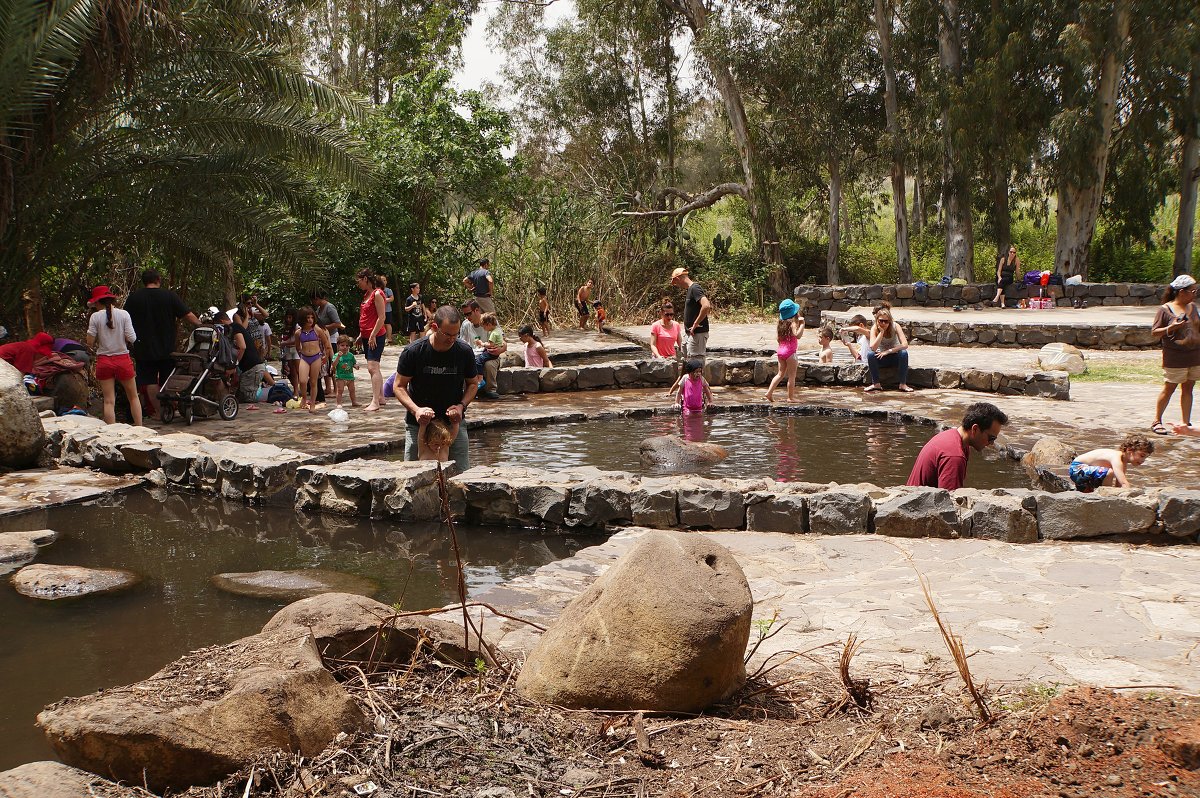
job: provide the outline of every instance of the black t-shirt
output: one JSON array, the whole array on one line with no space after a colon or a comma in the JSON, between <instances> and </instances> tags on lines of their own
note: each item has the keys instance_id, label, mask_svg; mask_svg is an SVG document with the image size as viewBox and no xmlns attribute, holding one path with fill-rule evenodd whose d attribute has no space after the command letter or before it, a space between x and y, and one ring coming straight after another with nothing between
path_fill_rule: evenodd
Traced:
<instances>
[{"instance_id":1,"label":"black t-shirt","mask_svg":"<svg viewBox=\"0 0 1200 798\"><path fill-rule=\"evenodd\" d=\"M479 267L468 275L468 279L473 283L474 289L474 296L479 297L487 297L491 296L491 287L489 284L489 270L482 267Z\"/></svg>"},{"instance_id":2,"label":"black t-shirt","mask_svg":"<svg viewBox=\"0 0 1200 798\"><path fill-rule=\"evenodd\" d=\"M431 407L437 417L445 417L448 408L462 402L466 381L477 375L475 357L471 347L457 339L449 350L441 352L434 349L430 337L421 339L405 348L398 361L397 372L400 376L412 378L408 388L409 394L418 407ZM415 416L408 411L406 419L409 424L416 424Z\"/></svg>"},{"instance_id":3,"label":"black t-shirt","mask_svg":"<svg viewBox=\"0 0 1200 798\"><path fill-rule=\"evenodd\" d=\"M241 333L246 347L242 357L238 365L239 369L244 372L262 363L263 360L257 348L247 333L246 328L235 322L231 322L227 328L227 334L233 338L236 347L236 335Z\"/></svg>"},{"instance_id":4,"label":"black t-shirt","mask_svg":"<svg viewBox=\"0 0 1200 798\"><path fill-rule=\"evenodd\" d=\"M411 293L404 298L404 305L408 307L411 303L411 308L406 312L416 320L424 322L423 298L419 295L414 297Z\"/></svg>"},{"instance_id":5,"label":"black t-shirt","mask_svg":"<svg viewBox=\"0 0 1200 798\"><path fill-rule=\"evenodd\" d=\"M689 334L701 310L701 299L706 295L698 283L693 282L687 292L684 310L684 325ZM696 328L695 333L709 333L709 322L707 316Z\"/></svg>"},{"instance_id":6,"label":"black t-shirt","mask_svg":"<svg viewBox=\"0 0 1200 798\"><path fill-rule=\"evenodd\" d=\"M133 354L139 361L169 360L175 347L177 319L182 318L191 312L174 291L161 288L141 288L132 292L125 301L124 309L130 314L137 340L133 346Z\"/></svg>"}]
</instances>

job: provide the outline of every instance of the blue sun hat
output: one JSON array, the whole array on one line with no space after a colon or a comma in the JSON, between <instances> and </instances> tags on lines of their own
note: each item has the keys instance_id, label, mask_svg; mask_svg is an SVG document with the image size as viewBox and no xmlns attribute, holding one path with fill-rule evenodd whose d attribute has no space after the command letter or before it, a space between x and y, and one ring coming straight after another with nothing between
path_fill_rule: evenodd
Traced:
<instances>
[{"instance_id":1,"label":"blue sun hat","mask_svg":"<svg viewBox=\"0 0 1200 798\"><path fill-rule=\"evenodd\" d=\"M790 299L784 299L779 305L778 309L780 320L786 320L795 317L799 311L799 307L796 302Z\"/></svg>"}]
</instances>

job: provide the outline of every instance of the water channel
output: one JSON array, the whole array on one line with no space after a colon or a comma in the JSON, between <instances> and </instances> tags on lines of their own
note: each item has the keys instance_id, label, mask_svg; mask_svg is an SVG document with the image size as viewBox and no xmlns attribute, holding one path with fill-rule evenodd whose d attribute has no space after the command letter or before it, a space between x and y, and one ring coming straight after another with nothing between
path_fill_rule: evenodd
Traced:
<instances>
[{"instance_id":1,"label":"water channel","mask_svg":"<svg viewBox=\"0 0 1200 798\"><path fill-rule=\"evenodd\" d=\"M125 568L142 575L143 583L126 593L47 602L23 597L7 585L0 585L0 621L5 635L0 651L0 770L54 755L33 722L42 707L61 698L142 680L187 651L253 634L286 602L233 595L212 587L210 577L216 573L317 568L366 576L380 585L374 598L412 610L441 606L456 600L454 558L446 532L439 526L323 516L300 516L286 509L250 507L190 494L136 491L100 504L77 505L0 519L0 531L52 528L62 535L56 543L39 551L38 563ZM600 538L545 535L519 530L457 526L469 589L474 593L570 555Z\"/></svg>"}]
</instances>

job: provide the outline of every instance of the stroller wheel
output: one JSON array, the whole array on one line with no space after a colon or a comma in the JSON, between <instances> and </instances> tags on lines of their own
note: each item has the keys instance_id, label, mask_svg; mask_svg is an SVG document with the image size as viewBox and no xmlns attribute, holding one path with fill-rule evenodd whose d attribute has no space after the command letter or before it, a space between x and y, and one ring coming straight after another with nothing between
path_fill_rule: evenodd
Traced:
<instances>
[{"instance_id":1,"label":"stroller wheel","mask_svg":"<svg viewBox=\"0 0 1200 798\"><path fill-rule=\"evenodd\" d=\"M190 426L194 420L194 409L191 402L183 402L180 407L180 414L186 424Z\"/></svg>"},{"instance_id":2,"label":"stroller wheel","mask_svg":"<svg viewBox=\"0 0 1200 798\"><path fill-rule=\"evenodd\" d=\"M232 420L237 416L238 410L238 404L236 396L232 394L227 394L221 401L218 410L221 419L227 421Z\"/></svg>"},{"instance_id":3,"label":"stroller wheel","mask_svg":"<svg viewBox=\"0 0 1200 798\"><path fill-rule=\"evenodd\" d=\"M171 423L175 416L176 412L174 403L168 400L160 400L159 415L160 421L165 424Z\"/></svg>"}]
</instances>

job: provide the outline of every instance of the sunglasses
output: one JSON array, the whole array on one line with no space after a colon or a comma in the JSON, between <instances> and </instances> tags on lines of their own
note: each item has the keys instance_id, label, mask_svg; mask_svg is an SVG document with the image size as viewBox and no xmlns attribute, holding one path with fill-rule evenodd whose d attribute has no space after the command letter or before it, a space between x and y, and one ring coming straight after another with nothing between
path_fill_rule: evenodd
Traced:
<instances>
[{"instance_id":1,"label":"sunglasses","mask_svg":"<svg viewBox=\"0 0 1200 798\"><path fill-rule=\"evenodd\" d=\"M987 437L989 445L993 443L998 439L998 435L993 435L989 434Z\"/></svg>"},{"instance_id":2,"label":"sunglasses","mask_svg":"<svg viewBox=\"0 0 1200 798\"><path fill-rule=\"evenodd\" d=\"M671 312L661 314L666 318L671 318L675 316L675 314Z\"/></svg>"}]
</instances>

